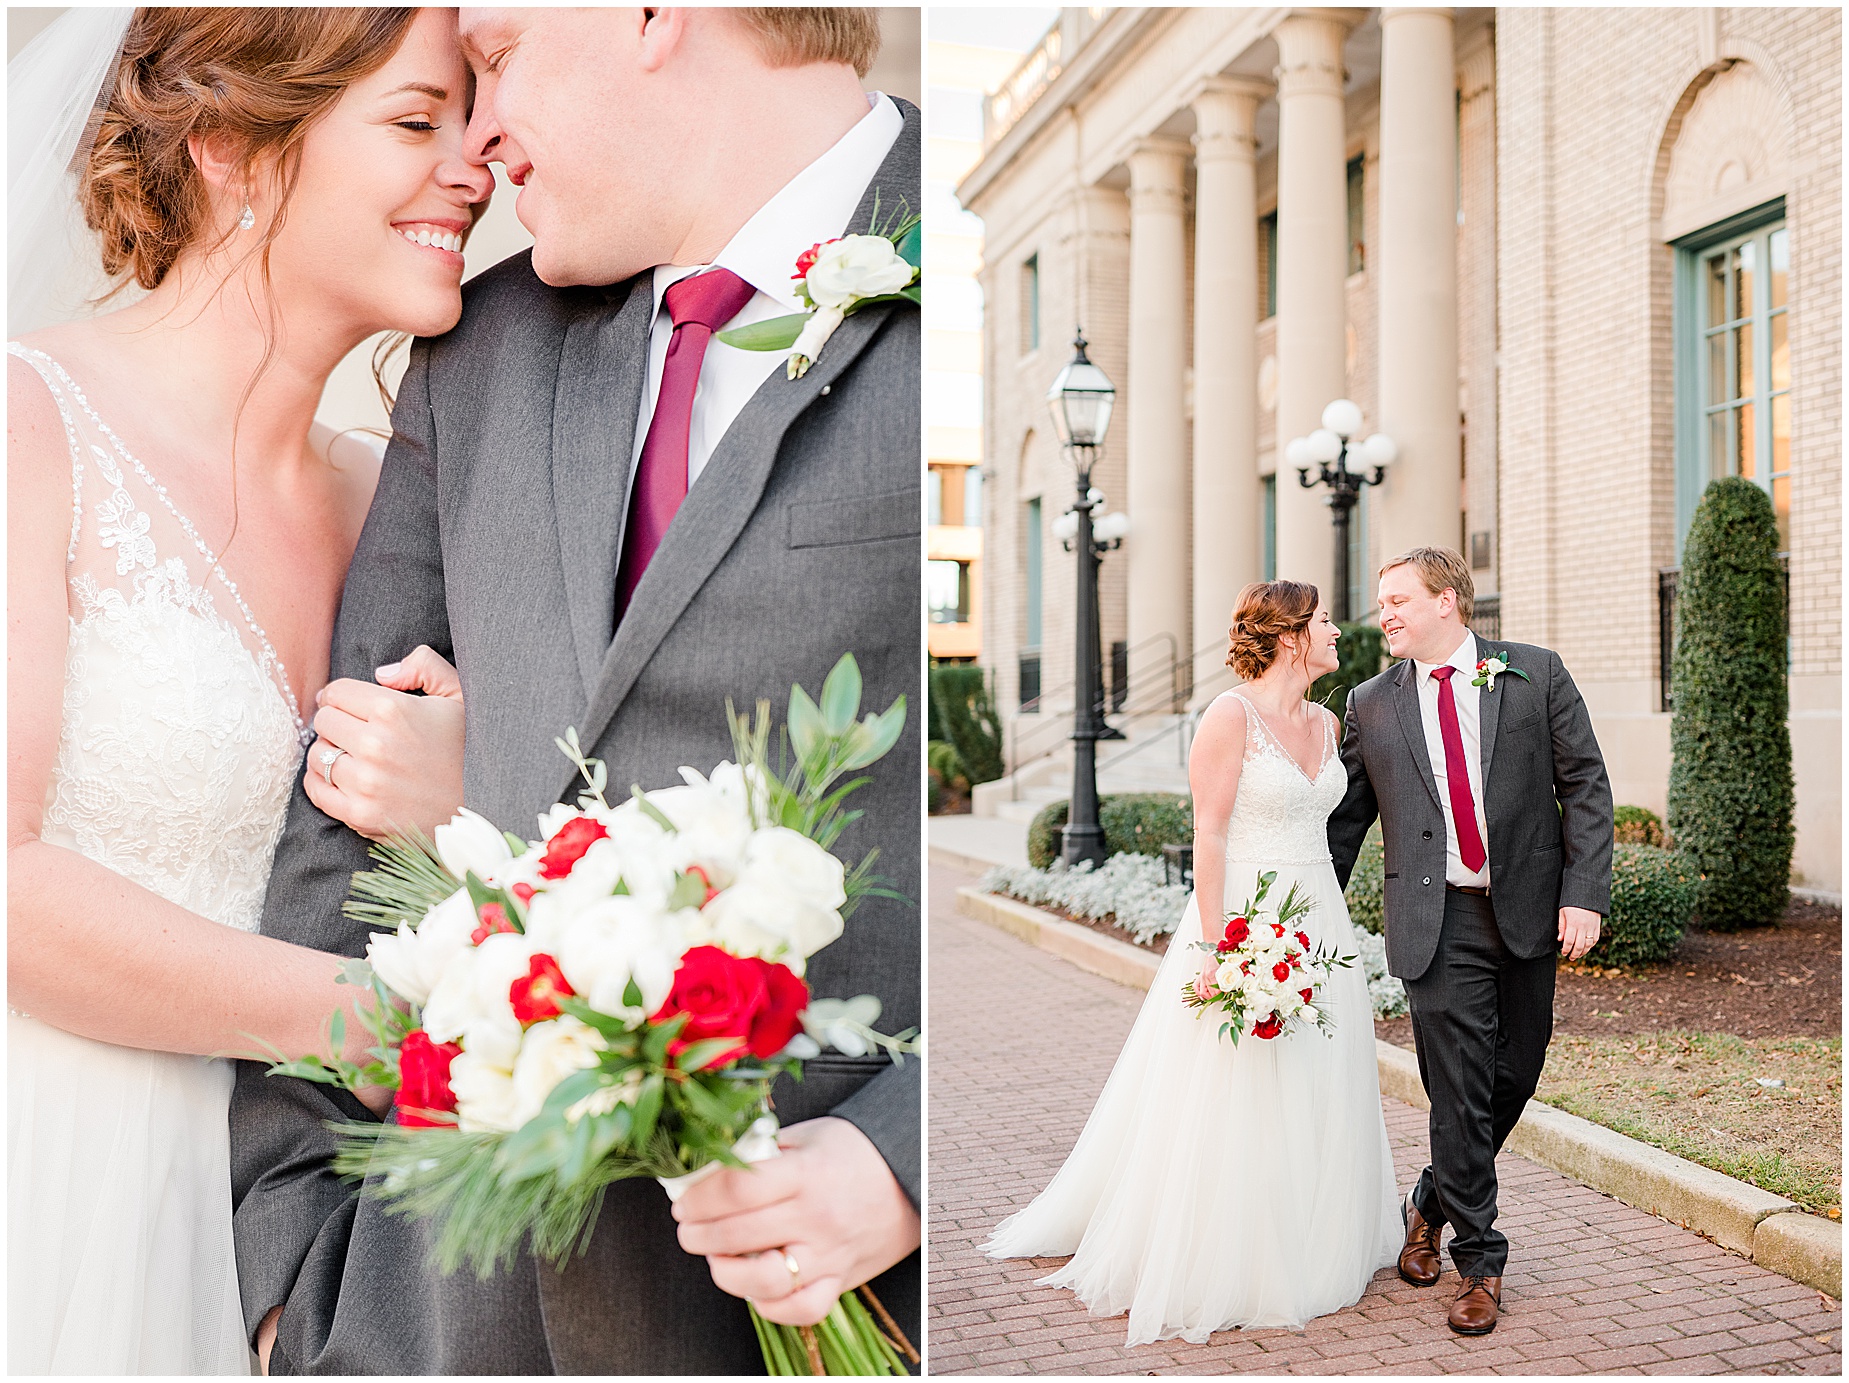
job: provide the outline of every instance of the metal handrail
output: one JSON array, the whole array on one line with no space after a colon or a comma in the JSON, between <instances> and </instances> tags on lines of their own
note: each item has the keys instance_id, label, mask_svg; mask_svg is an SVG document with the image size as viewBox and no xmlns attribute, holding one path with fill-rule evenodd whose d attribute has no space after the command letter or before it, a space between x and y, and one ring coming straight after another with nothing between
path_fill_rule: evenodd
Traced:
<instances>
[{"instance_id":1,"label":"metal handrail","mask_svg":"<svg viewBox=\"0 0 1849 1383\"><path fill-rule=\"evenodd\" d=\"M1017 746L1021 733L1018 723L1027 714L1039 715L1042 707L1053 698L1075 690L1076 678L1049 690L1044 688L1034 701L1032 712L1024 704L1007 714L1007 746ZM1163 631L1144 640L1126 652L1126 668L1134 654L1157 644L1166 643L1169 649L1168 666L1172 698L1175 684L1175 671L1179 663L1177 640L1171 632ZM1061 729L1059 742L1063 743L1070 733L1070 727L1061 725L1058 720L1047 720L1028 728L1030 732L1045 727ZM1055 750L1048 750L1036 755L1036 759ZM1134 674L1127 674L1127 680L1134 683Z\"/></svg>"}]
</instances>

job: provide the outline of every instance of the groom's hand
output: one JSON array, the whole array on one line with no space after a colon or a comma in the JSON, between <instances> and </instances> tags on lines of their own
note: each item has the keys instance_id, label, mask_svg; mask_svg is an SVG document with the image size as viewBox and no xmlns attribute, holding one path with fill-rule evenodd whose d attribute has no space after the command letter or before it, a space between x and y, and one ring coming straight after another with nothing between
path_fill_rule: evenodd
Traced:
<instances>
[{"instance_id":1,"label":"groom's hand","mask_svg":"<svg viewBox=\"0 0 1849 1383\"><path fill-rule=\"evenodd\" d=\"M1569 906L1559 908L1559 942L1563 958L1569 961L1576 961L1585 955L1600 939L1601 917L1596 911Z\"/></svg>"},{"instance_id":2,"label":"groom's hand","mask_svg":"<svg viewBox=\"0 0 1849 1383\"><path fill-rule=\"evenodd\" d=\"M713 1281L724 1291L751 1300L765 1320L794 1326L822 1321L837 1298L901 1261L920 1244L920 1218L876 1148L856 1126L840 1118L824 1117L793 1125L779 1135L783 1155L745 1170L726 1168L689 1189L673 1207L682 1248L708 1258Z\"/></svg>"},{"instance_id":3,"label":"groom's hand","mask_svg":"<svg viewBox=\"0 0 1849 1383\"><path fill-rule=\"evenodd\" d=\"M460 682L456 669L436 651L422 644L400 662L376 669L377 685L354 679L335 679L319 692L313 726L319 738L308 753L304 782L307 794L317 808L371 839L422 831L427 837L462 805L464 714ZM324 750L344 750L328 771L321 762Z\"/></svg>"}]
</instances>

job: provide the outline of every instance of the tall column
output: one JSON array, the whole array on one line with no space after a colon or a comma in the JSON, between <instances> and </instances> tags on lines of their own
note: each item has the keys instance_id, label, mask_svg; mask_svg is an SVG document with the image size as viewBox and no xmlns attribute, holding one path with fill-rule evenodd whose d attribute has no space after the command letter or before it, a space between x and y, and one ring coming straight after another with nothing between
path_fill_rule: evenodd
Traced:
<instances>
[{"instance_id":1,"label":"tall column","mask_svg":"<svg viewBox=\"0 0 1849 1383\"><path fill-rule=\"evenodd\" d=\"M1379 428L1399 442L1400 454L1379 494L1381 552L1387 556L1415 545L1463 545L1458 399L1455 57L1451 8L1389 7L1381 9L1382 59L1380 110L1380 228L1376 275L1379 307Z\"/></svg>"},{"instance_id":2,"label":"tall column","mask_svg":"<svg viewBox=\"0 0 1849 1383\"><path fill-rule=\"evenodd\" d=\"M1313 582L1329 597L1333 575L1333 527L1323 490L1302 489L1295 471L1282 461L1288 441L1318 428L1324 407L1346 393L1346 323L1345 286L1347 274L1346 139L1342 44L1357 12L1317 10L1297 13L1279 23L1273 34L1279 49L1278 249L1276 346L1279 365L1277 428L1277 570L1280 577Z\"/></svg>"},{"instance_id":3,"label":"tall column","mask_svg":"<svg viewBox=\"0 0 1849 1383\"><path fill-rule=\"evenodd\" d=\"M1257 451L1256 326L1258 315L1255 113L1271 87L1249 79L1218 78L1210 82L1192 102L1197 119L1194 282L1193 555L1193 640L1196 651L1195 687L1222 671L1226 652L1223 637L1239 589L1262 574L1262 539ZM1217 687L1195 692L1196 703L1214 694Z\"/></svg>"},{"instance_id":4,"label":"tall column","mask_svg":"<svg viewBox=\"0 0 1849 1383\"><path fill-rule=\"evenodd\" d=\"M1183 375L1186 364L1184 220L1184 174L1187 146L1175 140L1152 139L1139 144L1129 157L1131 230L1128 385L1128 512L1133 526L1126 544L1128 559L1128 638L1132 652L1132 690L1139 705L1153 705L1160 699L1158 666L1167 667L1168 645L1151 643L1160 634L1172 635L1175 653L1184 660L1190 651L1189 552L1190 528Z\"/></svg>"}]
</instances>

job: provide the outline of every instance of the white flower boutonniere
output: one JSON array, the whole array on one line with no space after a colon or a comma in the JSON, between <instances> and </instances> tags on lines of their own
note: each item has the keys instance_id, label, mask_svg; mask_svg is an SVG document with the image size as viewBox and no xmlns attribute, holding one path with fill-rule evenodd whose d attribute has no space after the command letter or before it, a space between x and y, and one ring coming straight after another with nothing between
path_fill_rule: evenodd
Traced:
<instances>
[{"instance_id":1,"label":"white flower boutonniere","mask_svg":"<svg viewBox=\"0 0 1849 1383\"><path fill-rule=\"evenodd\" d=\"M842 321L864 306L893 300L921 304L920 221L916 215L902 215L882 229L876 200L870 231L817 243L798 257L794 276L796 295L811 309L718 333L717 339L738 349L788 351L786 377L793 380L804 375Z\"/></svg>"},{"instance_id":2,"label":"white flower boutonniere","mask_svg":"<svg viewBox=\"0 0 1849 1383\"><path fill-rule=\"evenodd\" d=\"M1476 665L1477 676L1472 680L1472 685L1485 687L1493 691L1495 678L1504 673L1511 673L1525 680L1531 680L1526 673L1510 666L1506 654L1498 652L1478 661Z\"/></svg>"}]
</instances>

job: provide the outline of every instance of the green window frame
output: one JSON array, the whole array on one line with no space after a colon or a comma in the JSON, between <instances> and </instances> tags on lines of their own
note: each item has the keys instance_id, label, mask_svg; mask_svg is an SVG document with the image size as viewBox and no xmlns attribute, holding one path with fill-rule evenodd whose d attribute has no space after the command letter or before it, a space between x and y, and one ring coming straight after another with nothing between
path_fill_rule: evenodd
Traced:
<instances>
[{"instance_id":1,"label":"green window frame","mask_svg":"<svg viewBox=\"0 0 1849 1383\"><path fill-rule=\"evenodd\" d=\"M1789 232L1782 199L1732 218L1676 243L1675 345L1676 377L1676 560L1702 492L1713 479L1740 474L1767 491L1778 517L1782 549L1790 549L1791 379L1790 356Z\"/></svg>"},{"instance_id":2,"label":"green window frame","mask_svg":"<svg viewBox=\"0 0 1849 1383\"><path fill-rule=\"evenodd\" d=\"M1042 641L1043 600L1042 585L1043 534L1042 523L1042 500L1037 497L1027 501L1025 543L1025 588L1026 596L1024 652L1038 652Z\"/></svg>"}]
</instances>

